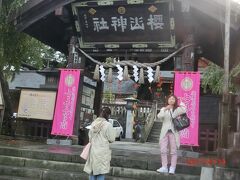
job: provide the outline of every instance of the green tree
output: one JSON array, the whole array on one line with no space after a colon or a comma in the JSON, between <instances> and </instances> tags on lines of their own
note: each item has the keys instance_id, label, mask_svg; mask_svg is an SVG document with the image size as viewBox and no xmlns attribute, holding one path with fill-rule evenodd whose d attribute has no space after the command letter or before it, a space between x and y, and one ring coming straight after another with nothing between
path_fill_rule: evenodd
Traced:
<instances>
[{"instance_id":1,"label":"green tree","mask_svg":"<svg viewBox=\"0 0 240 180\"><path fill-rule=\"evenodd\" d=\"M22 63L28 64L35 67L40 69L48 66L50 61L51 62L57 59L62 59L61 63L63 67L66 58L60 53L55 51L51 48L45 45L32 37L31 37L24 33L16 31L14 25L11 23L9 23L10 16L24 3L24 0L0 0L0 82L3 90L3 94L5 103L5 109L4 120L8 119L8 117L12 115L13 111L12 110L11 98L9 94L9 90L6 76L13 70L16 72L20 69ZM62 58L58 58L58 56Z\"/></svg>"},{"instance_id":2,"label":"green tree","mask_svg":"<svg viewBox=\"0 0 240 180\"><path fill-rule=\"evenodd\" d=\"M210 89L213 94L218 94L218 95L223 93L224 74L224 69L221 67L213 63L210 63L208 67L204 70L203 75L203 77L201 85L206 93L207 89ZM239 88L238 87L239 85L234 82L234 80L240 73L240 63L234 67L230 72L229 81L229 91L233 93L236 93Z\"/></svg>"},{"instance_id":3,"label":"green tree","mask_svg":"<svg viewBox=\"0 0 240 180\"><path fill-rule=\"evenodd\" d=\"M53 68L57 68L66 67L67 64L66 57L64 54L58 51L56 51L52 48L48 46L45 46L43 50L42 48L42 54L41 52L42 56L41 55L42 63L42 67L40 68L49 68L49 67Z\"/></svg>"}]
</instances>

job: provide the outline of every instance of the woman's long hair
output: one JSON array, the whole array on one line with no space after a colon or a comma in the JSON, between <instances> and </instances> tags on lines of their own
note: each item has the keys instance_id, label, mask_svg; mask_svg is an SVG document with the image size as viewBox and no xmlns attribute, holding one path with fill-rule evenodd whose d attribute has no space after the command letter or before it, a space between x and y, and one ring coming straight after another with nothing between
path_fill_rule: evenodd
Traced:
<instances>
[{"instance_id":1,"label":"woman's long hair","mask_svg":"<svg viewBox=\"0 0 240 180\"><path fill-rule=\"evenodd\" d=\"M175 98L175 102L173 106L173 112L179 105L178 104L178 100L177 96L176 96L173 94L169 95L166 99L166 105L170 105L168 103L169 98L174 97Z\"/></svg>"}]
</instances>

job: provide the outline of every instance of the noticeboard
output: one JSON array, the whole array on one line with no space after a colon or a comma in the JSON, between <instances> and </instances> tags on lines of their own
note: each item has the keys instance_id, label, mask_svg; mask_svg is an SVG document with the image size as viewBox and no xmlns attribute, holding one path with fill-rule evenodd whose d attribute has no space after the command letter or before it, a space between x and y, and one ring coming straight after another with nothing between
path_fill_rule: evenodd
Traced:
<instances>
[{"instance_id":1,"label":"noticeboard","mask_svg":"<svg viewBox=\"0 0 240 180\"><path fill-rule=\"evenodd\" d=\"M133 1L126 1L120 0L114 1L108 0L110 1L90 1L74 3L72 4L72 8L75 19L75 25L79 40L80 47L83 48L170 48L175 46L175 36L174 29L175 25L174 20L174 10L172 0L160 1L141 1L137 0Z\"/></svg>"},{"instance_id":2,"label":"noticeboard","mask_svg":"<svg viewBox=\"0 0 240 180\"><path fill-rule=\"evenodd\" d=\"M56 96L56 92L52 91L48 91L30 90L25 89L21 90L20 100L18 110L18 117L25 118L39 119L46 120L53 120L53 116L55 105Z\"/></svg>"}]
</instances>

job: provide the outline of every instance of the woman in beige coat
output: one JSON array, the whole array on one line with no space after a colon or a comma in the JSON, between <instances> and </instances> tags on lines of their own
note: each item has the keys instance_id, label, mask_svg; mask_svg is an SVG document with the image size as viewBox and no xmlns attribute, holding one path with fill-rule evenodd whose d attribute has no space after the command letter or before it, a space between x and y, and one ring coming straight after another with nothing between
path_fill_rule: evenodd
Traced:
<instances>
[{"instance_id":1,"label":"woman in beige coat","mask_svg":"<svg viewBox=\"0 0 240 180\"><path fill-rule=\"evenodd\" d=\"M161 158L162 166L161 168L157 169L157 172L174 174L175 172L177 161L177 150L180 146L180 139L179 132L174 129L174 126L172 122L172 118L174 118L184 113L186 113L186 108L184 104L180 102L180 106L178 106L177 96L171 95L167 98L167 105L161 109L157 116L163 123L162 122L162 127L160 135L159 143L160 143ZM171 163L171 165L168 172L168 162L167 158L168 152L169 152L168 147L170 147Z\"/></svg>"},{"instance_id":2,"label":"woman in beige coat","mask_svg":"<svg viewBox=\"0 0 240 180\"><path fill-rule=\"evenodd\" d=\"M115 141L115 131L113 128L112 124L107 121L108 118L111 113L110 109L106 107L104 107L101 111L101 113L99 117L91 123L91 128L89 132L89 140L91 143L91 147L89 156L84 167L84 171L90 175L89 179L92 180L104 180L104 175L110 172L111 151L109 145L109 143L111 143Z\"/></svg>"}]
</instances>

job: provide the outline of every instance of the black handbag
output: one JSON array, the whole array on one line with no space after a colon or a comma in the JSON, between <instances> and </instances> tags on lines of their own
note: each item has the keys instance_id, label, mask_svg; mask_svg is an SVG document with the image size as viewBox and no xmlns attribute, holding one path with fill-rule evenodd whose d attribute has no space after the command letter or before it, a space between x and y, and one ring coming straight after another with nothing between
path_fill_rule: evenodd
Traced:
<instances>
[{"instance_id":1,"label":"black handbag","mask_svg":"<svg viewBox=\"0 0 240 180\"><path fill-rule=\"evenodd\" d=\"M189 127L190 125L190 120L185 112L184 114L182 114L178 116L175 118L172 117L172 120L175 130L180 131L184 129ZM170 111L171 117L172 115Z\"/></svg>"}]
</instances>

